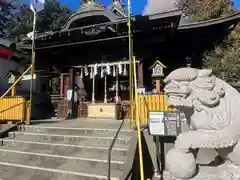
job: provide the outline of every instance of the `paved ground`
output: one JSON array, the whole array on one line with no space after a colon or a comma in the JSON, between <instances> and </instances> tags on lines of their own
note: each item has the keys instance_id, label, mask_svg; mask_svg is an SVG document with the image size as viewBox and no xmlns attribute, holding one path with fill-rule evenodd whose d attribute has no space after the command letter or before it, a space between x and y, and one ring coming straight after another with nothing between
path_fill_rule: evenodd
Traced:
<instances>
[{"instance_id":1,"label":"paved ground","mask_svg":"<svg viewBox=\"0 0 240 180\"><path fill-rule=\"evenodd\" d=\"M70 128L70 127L75 128L102 128L115 129L119 127L122 121L118 120L97 119L78 119L70 120L51 118L53 119L43 120L34 120L30 123L33 125L44 126L51 126L66 127L66 126ZM129 130L130 130L129 121L130 120L125 120L125 123L122 129Z\"/></svg>"}]
</instances>

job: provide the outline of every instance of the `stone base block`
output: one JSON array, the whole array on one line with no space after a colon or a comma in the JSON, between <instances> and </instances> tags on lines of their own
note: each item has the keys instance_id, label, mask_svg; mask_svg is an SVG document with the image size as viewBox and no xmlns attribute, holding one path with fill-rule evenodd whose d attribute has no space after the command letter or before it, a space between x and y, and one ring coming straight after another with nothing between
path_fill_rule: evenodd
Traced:
<instances>
[{"instance_id":1,"label":"stone base block","mask_svg":"<svg viewBox=\"0 0 240 180\"><path fill-rule=\"evenodd\" d=\"M199 166L199 170L196 176L190 179L193 180L240 180L240 167L234 165L224 164L225 165L215 166ZM173 177L172 176L169 172L165 171L164 170L163 176L163 180L180 180Z\"/></svg>"}]
</instances>

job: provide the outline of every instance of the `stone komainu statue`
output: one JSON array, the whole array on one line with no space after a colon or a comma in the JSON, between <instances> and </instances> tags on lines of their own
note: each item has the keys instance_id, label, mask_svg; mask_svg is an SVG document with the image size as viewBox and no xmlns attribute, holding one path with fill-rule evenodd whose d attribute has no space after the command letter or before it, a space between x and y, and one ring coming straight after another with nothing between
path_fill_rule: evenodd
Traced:
<instances>
[{"instance_id":1,"label":"stone komainu statue","mask_svg":"<svg viewBox=\"0 0 240 180\"><path fill-rule=\"evenodd\" d=\"M200 148L210 148L215 149L221 158L226 164L236 168L240 166L240 93L224 81L216 77L212 74L212 70L206 69L201 70L192 68L181 68L174 71L167 76L165 80L166 85L165 87L165 91L168 96L168 105L177 108L181 111L185 112L187 118L191 124L192 130L188 132L181 133L177 138L175 142L175 147L169 151L166 157L166 166L168 171L173 177L181 179L188 179L198 176L195 174L201 174L201 169L197 172L197 168L194 151Z\"/></svg>"}]
</instances>

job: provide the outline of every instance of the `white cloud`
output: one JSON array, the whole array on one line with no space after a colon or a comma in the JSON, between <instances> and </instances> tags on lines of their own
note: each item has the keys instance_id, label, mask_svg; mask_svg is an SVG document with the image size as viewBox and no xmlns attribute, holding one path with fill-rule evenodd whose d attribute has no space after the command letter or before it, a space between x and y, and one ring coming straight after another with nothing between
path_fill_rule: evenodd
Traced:
<instances>
[{"instance_id":1,"label":"white cloud","mask_svg":"<svg viewBox=\"0 0 240 180\"><path fill-rule=\"evenodd\" d=\"M143 14L149 14L158 13L174 10L177 8L175 6L176 0L148 0L147 5L145 6Z\"/></svg>"}]
</instances>

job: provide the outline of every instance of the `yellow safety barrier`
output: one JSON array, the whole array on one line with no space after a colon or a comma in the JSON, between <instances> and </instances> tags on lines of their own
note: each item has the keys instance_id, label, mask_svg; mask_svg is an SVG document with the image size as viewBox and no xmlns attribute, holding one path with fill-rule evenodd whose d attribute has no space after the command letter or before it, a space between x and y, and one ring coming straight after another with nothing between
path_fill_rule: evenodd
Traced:
<instances>
[{"instance_id":1,"label":"yellow safety barrier","mask_svg":"<svg viewBox=\"0 0 240 180\"><path fill-rule=\"evenodd\" d=\"M139 95L138 98L139 118L140 116L141 125L147 125L148 123L148 112L151 111L176 111L176 109L174 108L169 108L167 104L167 95L163 93L159 94L149 95Z\"/></svg>"},{"instance_id":2,"label":"yellow safety barrier","mask_svg":"<svg viewBox=\"0 0 240 180\"><path fill-rule=\"evenodd\" d=\"M0 120L9 121L23 121L25 120L26 106L25 99L21 97L6 97L1 99L0 100Z\"/></svg>"},{"instance_id":3,"label":"yellow safety barrier","mask_svg":"<svg viewBox=\"0 0 240 180\"><path fill-rule=\"evenodd\" d=\"M18 84L17 83L21 82L20 81L23 77L23 76L27 74L30 69L31 71L32 65L30 65L26 71L25 69L25 72L14 82L11 86L0 98L1 99L3 99L12 89L14 87Z\"/></svg>"},{"instance_id":4,"label":"yellow safety barrier","mask_svg":"<svg viewBox=\"0 0 240 180\"><path fill-rule=\"evenodd\" d=\"M4 94L0 96L0 121L24 121L27 123L25 124L30 124L30 118L31 104L28 100L28 102L22 97L12 96L8 96L8 95L10 91L15 92L11 95L16 94L16 85L20 82L23 77L23 76L27 74L30 69L31 71L32 65L30 65L23 73L11 86Z\"/></svg>"}]
</instances>

